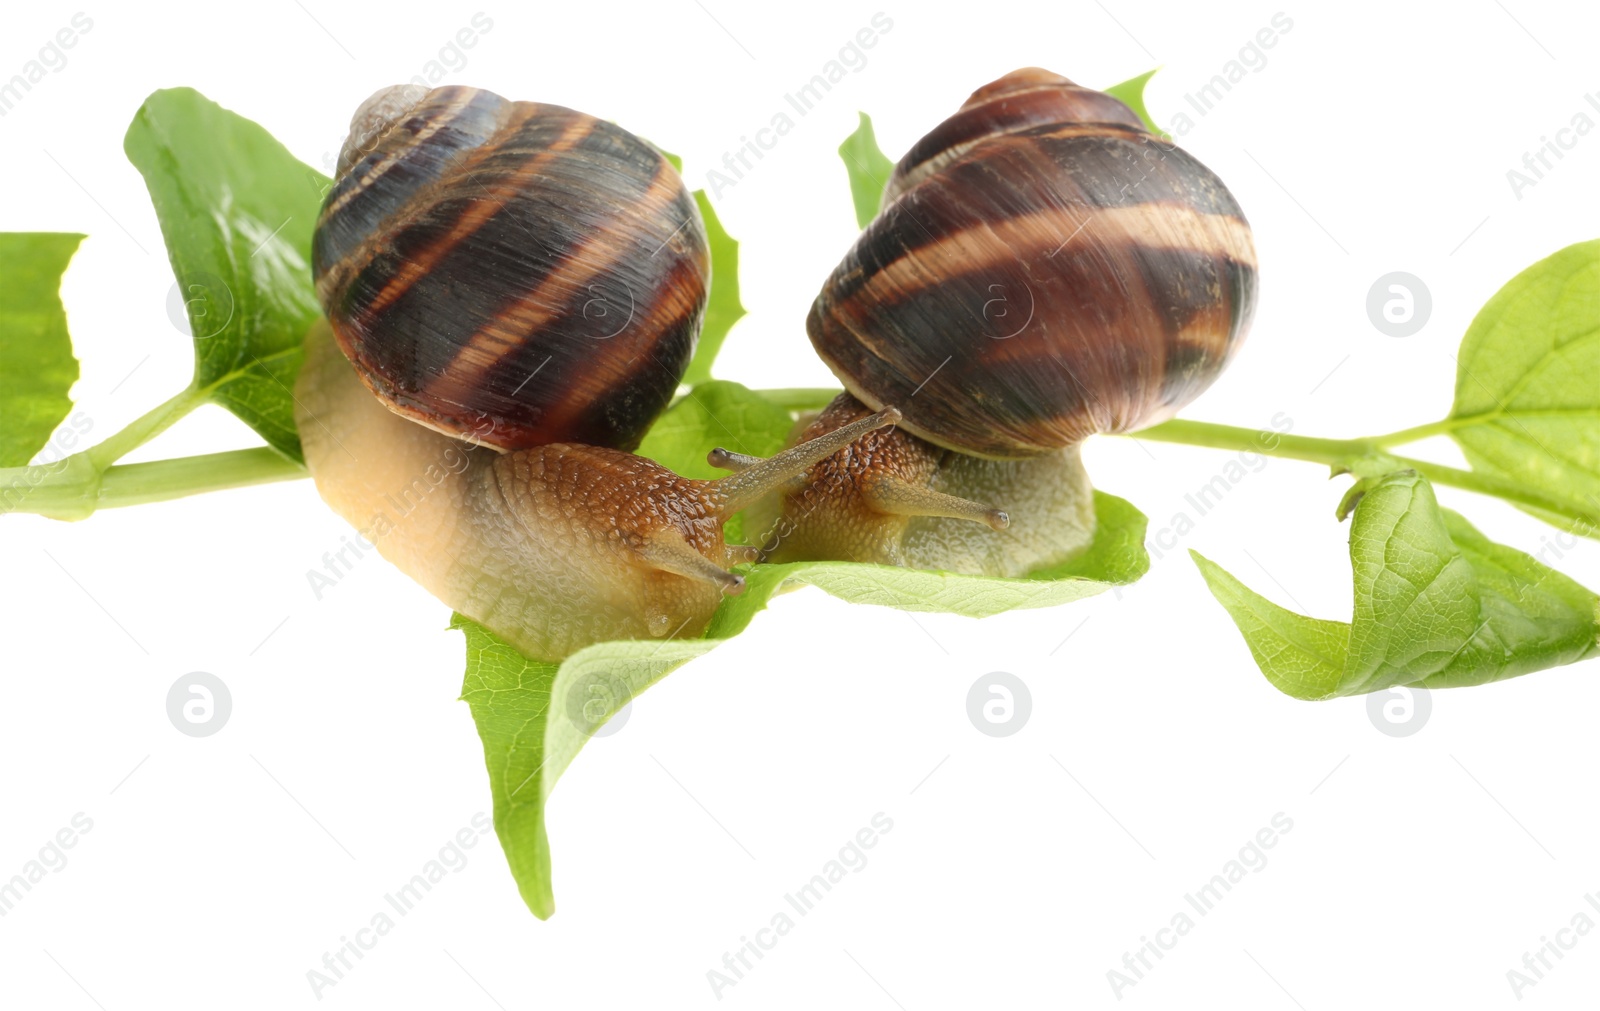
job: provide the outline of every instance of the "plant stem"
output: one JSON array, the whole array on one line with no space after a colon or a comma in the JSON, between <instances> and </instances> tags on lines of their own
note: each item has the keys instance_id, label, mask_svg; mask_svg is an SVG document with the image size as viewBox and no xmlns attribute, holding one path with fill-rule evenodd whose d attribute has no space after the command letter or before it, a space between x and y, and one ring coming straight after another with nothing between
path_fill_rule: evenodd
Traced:
<instances>
[{"instance_id":1,"label":"plant stem","mask_svg":"<svg viewBox=\"0 0 1600 1011\"><path fill-rule=\"evenodd\" d=\"M62 520L84 519L98 509L163 501L234 487L242 487L309 476L303 466L266 447L107 467L103 472L92 469L85 454L76 454L55 464L0 470L0 512L32 513Z\"/></svg>"},{"instance_id":2,"label":"plant stem","mask_svg":"<svg viewBox=\"0 0 1600 1011\"><path fill-rule=\"evenodd\" d=\"M1375 437L1367 441L1377 446L1386 447L1404 444L1439 435L1448 434L1460 425L1462 418L1447 418L1439 421Z\"/></svg>"},{"instance_id":3,"label":"plant stem","mask_svg":"<svg viewBox=\"0 0 1600 1011\"><path fill-rule=\"evenodd\" d=\"M101 442L50 464L0 469L0 512L28 512L65 520L85 518L99 508L165 500L228 487L244 486L306 475L304 468L269 449L237 451L116 467L115 462L151 440L208 400L209 391L192 385Z\"/></svg>"},{"instance_id":4,"label":"plant stem","mask_svg":"<svg viewBox=\"0 0 1600 1011\"><path fill-rule=\"evenodd\" d=\"M1239 451L1326 464L1338 470L1358 471L1363 461L1383 464L1386 469L1412 469L1432 482L1499 498L1521 506L1552 513L1593 529L1600 529L1600 514L1572 500L1531 490L1522 483L1493 475L1387 454L1383 447L1448 432L1449 422L1441 422L1371 439L1343 440L1315 438L1195 421L1176 419L1130 435L1134 438Z\"/></svg>"},{"instance_id":5,"label":"plant stem","mask_svg":"<svg viewBox=\"0 0 1600 1011\"><path fill-rule=\"evenodd\" d=\"M1551 496L1529 489L1522 483L1488 474L1460 469L1409 458L1393 457L1395 462L1422 475L1434 484L1446 485L1499 498L1517 505L1562 517L1590 532L1600 530L1600 514L1574 501L1561 497Z\"/></svg>"},{"instance_id":6,"label":"plant stem","mask_svg":"<svg viewBox=\"0 0 1600 1011\"><path fill-rule=\"evenodd\" d=\"M97 471L103 471L117 460L148 442L206 401L206 394L191 385L180 393L140 417L110 437L80 453Z\"/></svg>"},{"instance_id":7,"label":"plant stem","mask_svg":"<svg viewBox=\"0 0 1600 1011\"><path fill-rule=\"evenodd\" d=\"M1375 444L1367 440L1337 440L1300 436L1183 419L1175 419L1130 435L1134 438L1230 450L1249 451L1268 455L1336 465L1373 453Z\"/></svg>"},{"instance_id":8,"label":"plant stem","mask_svg":"<svg viewBox=\"0 0 1600 1011\"><path fill-rule=\"evenodd\" d=\"M97 506L102 508L128 506L169 500L206 492L271 483L308 477L309 473L304 466L267 447L255 448L111 467L102 476Z\"/></svg>"}]
</instances>

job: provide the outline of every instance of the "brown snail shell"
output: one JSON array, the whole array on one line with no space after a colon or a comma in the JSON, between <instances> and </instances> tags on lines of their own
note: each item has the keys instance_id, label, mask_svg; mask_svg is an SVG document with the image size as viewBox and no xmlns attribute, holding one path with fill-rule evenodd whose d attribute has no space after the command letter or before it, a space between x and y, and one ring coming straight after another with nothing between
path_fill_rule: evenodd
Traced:
<instances>
[{"instance_id":1,"label":"brown snail shell","mask_svg":"<svg viewBox=\"0 0 1600 1011\"><path fill-rule=\"evenodd\" d=\"M765 506L765 558L776 562L831 557L1014 578L1068 561L1093 543L1095 499L1078 446L1090 433L1130 431L1169 417L1211 384L1243 341L1255 304L1256 261L1248 223L1222 182L1192 156L1150 133L1123 102L1043 70L1027 67L987 85L907 151L887 183L882 208L827 281L812 307L807 327L814 347L847 389L799 434L807 438L887 404L905 415L896 431L875 433L820 464Z\"/></svg>"},{"instance_id":2,"label":"brown snail shell","mask_svg":"<svg viewBox=\"0 0 1600 1011\"><path fill-rule=\"evenodd\" d=\"M960 110L912 147L890 177L883 208L828 279L807 320L815 350L854 396L873 409L892 404L904 412L903 428L948 450L994 458L1026 457L1074 445L1095 432L1124 432L1165 420L1214 382L1245 337L1256 301L1257 272L1251 232L1237 203L1217 176L1181 148L1148 132L1126 104L1032 67L1010 74L975 92Z\"/></svg>"},{"instance_id":3,"label":"brown snail shell","mask_svg":"<svg viewBox=\"0 0 1600 1011\"><path fill-rule=\"evenodd\" d=\"M390 409L439 431L506 450L564 441L631 450L670 401L691 358L706 302L710 271L703 221L681 178L659 151L620 127L561 106L515 101L475 88L401 86L380 91L358 110L316 229L312 262L317 290L340 346L363 381Z\"/></svg>"}]
</instances>

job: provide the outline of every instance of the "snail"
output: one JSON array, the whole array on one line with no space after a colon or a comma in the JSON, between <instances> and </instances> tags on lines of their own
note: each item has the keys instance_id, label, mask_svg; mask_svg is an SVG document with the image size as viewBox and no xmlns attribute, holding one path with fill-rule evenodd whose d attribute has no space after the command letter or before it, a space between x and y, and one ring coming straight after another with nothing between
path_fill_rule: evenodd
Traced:
<instances>
[{"instance_id":1,"label":"snail","mask_svg":"<svg viewBox=\"0 0 1600 1011\"><path fill-rule=\"evenodd\" d=\"M809 439L892 403L904 416L896 429L874 432L813 470L762 508L771 531L763 557L775 561L841 558L1015 577L1070 559L1093 540L1093 500L1078 448L1090 434L1131 431L1167 419L1208 388L1246 336L1256 297L1256 261L1250 229L1234 197L1209 169L1169 141L1152 135L1122 101L1041 69L1027 67L979 88L957 112L912 146L887 181L881 209L828 279L807 316L810 342L847 391L799 433Z\"/></svg>"},{"instance_id":2,"label":"snail","mask_svg":"<svg viewBox=\"0 0 1600 1011\"><path fill-rule=\"evenodd\" d=\"M756 549L724 542L724 521L865 433L895 423L897 411L879 411L715 481L690 480L633 453L648 426L670 402L690 360L704 312L710 268L703 223L679 175L658 151L619 127L560 106L508 101L478 88L384 88L358 108L313 235L312 270L325 317L309 331L294 400L306 461L320 495L386 558L450 606L489 628L531 658L556 662L588 644L611 639L701 635L723 595L744 587L732 566L754 559Z\"/></svg>"}]
</instances>

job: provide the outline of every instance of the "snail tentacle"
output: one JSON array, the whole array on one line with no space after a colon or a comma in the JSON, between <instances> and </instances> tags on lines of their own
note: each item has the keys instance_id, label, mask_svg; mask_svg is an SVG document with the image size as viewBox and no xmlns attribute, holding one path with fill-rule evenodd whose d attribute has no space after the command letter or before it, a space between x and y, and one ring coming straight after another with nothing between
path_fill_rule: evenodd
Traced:
<instances>
[{"instance_id":1,"label":"snail tentacle","mask_svg":"<svg viewBox=\"0 0 1600 1011\"><path fill-rule=\"evenodd\" d=\"M938 517L967 520L984 524L998 532L1009 527L1009 518L1005 511L983 503L937 491L925 485L914 484L892 474L876 474L863 479L861 493L865 502L874 509L885 514L910 517Z\"/></svg>"},{"instance_id":2,"label":"snail tentacle","mask_svg":"<svg viewBox=\"0 0 1600 1011\"><path fill-rule=\"evenodd\" d=\"M900 411L891 407L867 416L835 430L819 434L766 459L754 462L728 477L718 479L713 483L722 501L722 515L728 517L758 502L819 462L845 449L864 434L896 424L901 418Z\"/></svg>"},{"instance_id":3,"label":"snail tentacle","mask_svg":"<svg viewBox=\"0 0 1600 1011\"><path fill-rule=\"evenodd\" d=\"M745 584L742 577L732 573L696 550L676 529L668 527L652 531L631 547L638 558L655 569L715 585L724 595L733 596L742 592Z\"/></svg>"}]
</instances>

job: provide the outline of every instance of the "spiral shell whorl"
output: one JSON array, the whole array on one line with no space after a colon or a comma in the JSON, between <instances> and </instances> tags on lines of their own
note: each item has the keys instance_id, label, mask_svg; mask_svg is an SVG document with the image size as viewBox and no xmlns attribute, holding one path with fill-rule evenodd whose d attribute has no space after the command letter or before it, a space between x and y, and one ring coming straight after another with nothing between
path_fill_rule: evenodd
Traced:
<instances>
[{"instance_id":1,"label":"spiral shell whorl","mask_svg":"<svg viewBox=\"0 0 1600 1011\"><path fill-rule=\"evenodd\" d=\"M1075 85L1065 77L1035 67L1012 72L974 92L956 113L918 141L896 165L882 200L886 205L927 176L962 155L982 141L1044 125L1069 123L1125 126L1143 133L1143 124L1131 109L1110 95Z\"/></svg>"},{"instance_id":2,"label":"spiral shell whorl","mask_svg":"<svg viewBox=\"0 0 1600 1011\"><path fill-rule=\"evenodd\" d=\"M619 127L563 107L506 100L478 88L399 88L381 91L359 109L313 239L313 267L318 293L340 345L365 383L390 409L443 432L506 450L564 441L632 450L672 396L691 357L704 310L710 270L703 222L679 175L654 148Z\"/></svg>"},{"instance_id":3,"label":"spiral shell whorl","mask_svg":"<svg viewBox=\"0 0 1600 1011\"><path fill-rule=\"evenodd\" d=\"M1256 261L1248 223L1224 184L1192 156L1147 132L1127 105L1042 70L1017 71L981 89L956 113L918 142L895 168L880 212L832 275L812 307L807 329L820 356L854 395L872 407L900 407L905 429L951 450L999 459L1029 456L1078 443L1092 433L1132 430L1168 418L1211 384L1244 338L1255 302Z\"/></svg>"}]
</instances>

